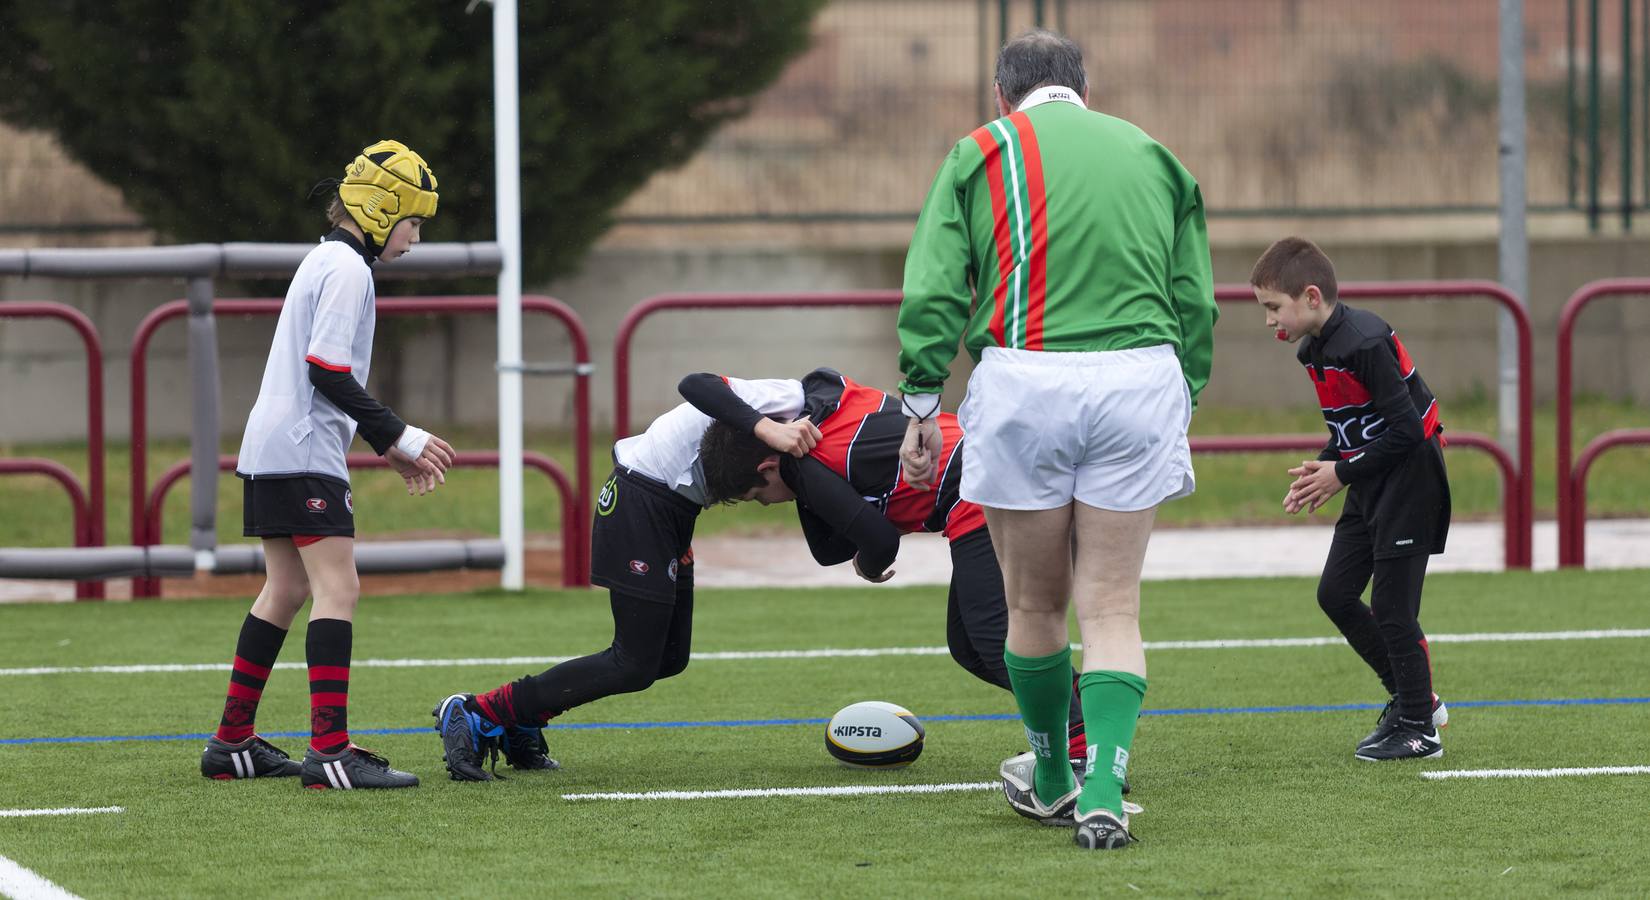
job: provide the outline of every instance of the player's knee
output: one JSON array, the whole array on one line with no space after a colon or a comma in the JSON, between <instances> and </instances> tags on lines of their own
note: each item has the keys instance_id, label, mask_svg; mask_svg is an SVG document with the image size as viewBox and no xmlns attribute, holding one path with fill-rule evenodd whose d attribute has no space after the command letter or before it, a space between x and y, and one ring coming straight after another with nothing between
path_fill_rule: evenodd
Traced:
<instances>
[{"instance_id":1,"label":"player's knee","mask_svg":"<svg viewBox=\"0 0 1650 900\"><path fill-rule=\"evenodd\" d=\"M1320 584L1317 593L1317 601L1323 612L1333 617L1355 603L1361 604L1360 596L1350 595L1345 591L1332 586Z\"/></svg>"},{"instance_id":2,"label":"player's knee","mask_svg":"<svg viewBox=\"0 0 1650 900\"><path fill-rule=\"evenodd\" d=\"M613 684L615 693L631 693L645 690L652 685L658 676L658 667L653 665L646 665L634 660L614 660Z\"/></svg>"},{"instance_id":3,"label":"player's knee","mask_svg":"<svg viewBox=\"0 0 1650 900\"><path fill-rule=\"evenodd\" d=\"M272 579L267 584L267 595L272 603L285 610L296 611L304 605L309 595L309 586L306 579Z\"/></svg>"},{"instance_id":4,"label":"player's knee","mask_svg":"<svg viewBox=\"0 0 1650 900\"><path fill-rule=\"evenodd\" d=\"M657 675L657 679L663 679L673 677L682 673L688 666L690 659L686 653L679 656L667 656L661 662Z\"/></svg>"},{"instance_id":5,"label":"player's knee","mask_svg":"<svg viewBox=\"0 0 1650 900\"><path fill-rule=\"evenodd\" d=\"M314 584L314 596L317 614L327 617L337 618L352 615L358 604L360 592L359 582L353 572L347 577L328 579L327 584Z\"/></svg>"}]
</instances>

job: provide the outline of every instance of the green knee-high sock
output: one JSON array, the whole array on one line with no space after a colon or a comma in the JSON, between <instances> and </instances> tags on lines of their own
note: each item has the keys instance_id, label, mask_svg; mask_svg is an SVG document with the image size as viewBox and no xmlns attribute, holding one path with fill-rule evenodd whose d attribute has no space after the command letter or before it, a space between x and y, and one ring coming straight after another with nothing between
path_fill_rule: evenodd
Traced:
<instances>
[{"instance_id":1,"label":"green knee-high sock","mask_svg":"<svg viewBox=\"0 0 1650 900\"><path fill-rule=\"evenodd\" d=\"M1078 813L1087 813L1102 807L1122 815L1122 791L1137 721L1147 687L1146 678L1121 671L1095 671L1085 673L1078 679L1086 726L1088 753L1085 783L1078 801Z\"/></svg>"},{"instance_id":2,"label":"green knee-high sock","mask_svg":"<svg viewBox=\"0 0 1650 900\"><path fill-rule=\"evenodd\" d=\"M1035 794L1047 806L1076 788L1075 779L1066 752L1070 689L1070 648L1063 648L1053 655L1033 658L1022 657L1005 650L1004 657L1014 695L1018 705L1026 733L1037 758L1034 779Z\"/></svg>"}]
</instances>

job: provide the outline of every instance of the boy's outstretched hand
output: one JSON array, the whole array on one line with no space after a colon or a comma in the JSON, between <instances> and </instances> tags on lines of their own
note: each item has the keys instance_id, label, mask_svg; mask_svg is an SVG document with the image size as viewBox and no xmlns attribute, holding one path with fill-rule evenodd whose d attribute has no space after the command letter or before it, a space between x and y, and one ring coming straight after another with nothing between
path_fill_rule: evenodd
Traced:
<instances>
[{"instance_id":1,"label":"boy's outstretched hand","mask_svg":"<svg viewBox=\"0 0 1650 900\"><path fill-rule=\"evenodd\" d=\"M409 495L421 496L434 491L437 485L445 483L444 473L453 464L455 452L449 443L435 435L430 434L422 452L415 458L393 446L383 455L394 470L404 479Z\"/></svg>"},{"instance_id":2,"label":"boy's outstretched hand","mask_svg":"<svg viewBox=\"0 0 1650 900\"><path fill-rule=\"evenodd\" d=\"M442 474L433 462L421 456L417 458L409 456L397 448L392 447L384 454L384 458L390 465L404 480L409 494L420 496L434 490L439 481L444 481Z\"/></svg>"},{"instance_id":3,"label":"boy's outstretched hand","mask_svg":"<svg viewBox=\"0 0 1650 900\"><path fill-rule=\"evenodd\" d=\"M821 431L810 421L808 416L804 416L792 422L782 423L766 418L759 421L755 428L755 436L773 450L799 458L806 456L822 438Z\"/></svg>"},{"instance_id":4,"label":"boy's outstretched hand","mask_svg":"<svg viewBox=\"0 0 1650 900\"><path fill-rule=\"evenodd\" d=\"M449 443L435 435L431 434L420 457L421 460L425 460L433 464L438 471L439 481L444 484L444 472L451 467L455 457L455 451Z\"/></svg>"},{"instance_id":5,"label":"boy's outstretched hand","mask_svg":"<svg viewBox=\"0 0 1650 900\"><path fill-rule=\"evenodd\" d=\"M1315 512L1344 487L1335 472L1334 462L1318 460L1307 460L1299 466L1288 470L1288 474L1295 477L1289 488L1283 503L1284 510L1291 515L1302 511Z\"/></svg>"}]
</instances>

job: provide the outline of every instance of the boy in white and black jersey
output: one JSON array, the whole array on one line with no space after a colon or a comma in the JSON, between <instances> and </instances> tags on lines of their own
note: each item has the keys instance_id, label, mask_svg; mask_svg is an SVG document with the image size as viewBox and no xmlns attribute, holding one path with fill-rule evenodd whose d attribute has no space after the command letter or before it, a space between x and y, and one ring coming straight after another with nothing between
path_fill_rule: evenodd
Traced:
<instances>
[{"instance_id":1,"label":"boy in white and black jersey","mask_svg":"<svg viewBox=\"0 0 1650 900\"><path fill-rule=\"evenodd\" d=\"M405 423L366 392L375 322L373 263L406 254L419 240L420 226L437 211L436 180L421 157L397 141L382 141L365 149L346 170L327 211L333 228L299 265L283 305L257 399L248 419L236 469L244 484L244 534L262 538L267 580L240 630L222 719L200 758L202 774L217 779L298 775L304 788L409 788L419 781L351 742L346 725L353 616L359 590L353 554L354 520L346 452L356 432L405 479L409 494L423 495L443 481L454 451L444 440ZM260 697L291 622L311 594L314 598L306 639L312 738L301 765L255 734L254 721Z\"/></svg>"},{"instance_id":2,"label":"boy in white and black jersey","mask_svg":"<svg viewBox=\"0 0 1650 900\"><path fill-rule=\"evenodd\" d=\"M454 693L441 700L433 710L449 776L456 781L493 781L483 762L501 752L515 768L553 768L540 729L550 718L607 696L644 690L659 680L681 674L690 659L694 605L693 531L699 512L711 505L699 451L711 417L685 402L655 419L643 433L619 439L613 449L615 468L597 496L592 533L591 583L609 590L615 635L609 647L479 693ZM818 441L821 433L802 414L805 398L799 381L728 379L728 388L743 402L771 420L760 438L775 451L802 458ZM539 764L522 765L523 758L545 760Z\"/></svg>"},{"instance_id":3,"label":"boy in white and black jersey","mask_svg":"<svg viewBox=\"0 0 1650 900\"><path fill-rule=\"evenodd\" d=\"M1339 304L1333 264L1317 246L1302 238L1286 238L1273 244L1256 263L1249 280L1278 340L1302 343L1296 355L1313 381L1330 436L1320 456L1288 471L1293 478L1284 501L1285 512L1316 511L1344 486L1350 487L1318 588L1319 605L1381 680L1390 697L1375 730L1356 747L1356 758L1373 761L1443 756L1439 729L1448 723L1448 711L1433 691L1430 650L1418 618L1428 555L1443 553L1452 511L1437 402L1393 329L1376 314ZM1360 597L1373 576L1372 604L1365 605Z\"/></svg>"}]
</instances>

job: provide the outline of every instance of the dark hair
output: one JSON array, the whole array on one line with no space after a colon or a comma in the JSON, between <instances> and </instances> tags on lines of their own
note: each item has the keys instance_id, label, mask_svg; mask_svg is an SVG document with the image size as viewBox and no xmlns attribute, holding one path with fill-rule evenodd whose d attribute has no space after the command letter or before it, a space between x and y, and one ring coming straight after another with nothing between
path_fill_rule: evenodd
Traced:
<instances>
[{"instance_id":1,"label":"dark hair","mask_svg":"<svg viewBox=\"0 0 1650 900\"><path fill-rule=\"evenodd\" d=\"M1039 87L1058 85L1068 87L1082 94L1087 87L1081 50L1074 41L1054 32L1043 29L1032 29L1008 41L1002 48L997 59L995 79L1009 107L1017 106L1026 96Z\"/></svg>"},{"instance_id":2,"label":"dark hair","mask_svg":"<svg viewBox=\"0 0 1650 900\"><path fill-rule=\"evenodd\" d=\"M705 477L704 487L709 500L714 503L733 503L739 501L746 492L765 483L757 466L777 453L754 436L722 422L714 422L706 429L701 442L699 454Z\"/></svg>"},{"instance_id":3,"label":"dark hair","mask_svg":"<svg viewBox=\"0 0 1650 900\"><path fill-rule=\"evenodd\" d=\"M1284 293L1293 298L1299 298L1309 285L1317 285L1326 302L1335 303L1338 299L1338 287L1333 264L1320 248L1309 240L1298 237L1286 237L1275 242L1265 251L1256 263L1250 275L1250 282L1253 287Z\"/></svg>"}]
</instances>

